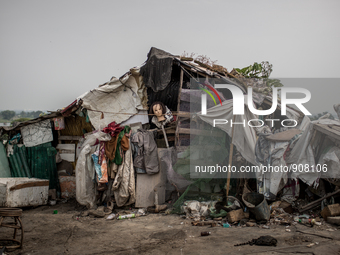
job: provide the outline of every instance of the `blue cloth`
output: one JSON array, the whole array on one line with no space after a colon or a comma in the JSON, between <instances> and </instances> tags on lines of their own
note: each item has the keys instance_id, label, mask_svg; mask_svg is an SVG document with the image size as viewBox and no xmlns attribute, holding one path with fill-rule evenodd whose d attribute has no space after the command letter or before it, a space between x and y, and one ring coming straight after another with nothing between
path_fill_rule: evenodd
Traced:
<instances>
[{"instance_id":1,"label":"blue cloth","mask_svg":"<svg viewBox=\"0 0 340 255\"><path fill-rule=\"evenodd\" d=\"M93 154L91 155L94 162L94 164L95 170L98 176L99 181L102 178L102 174L101 167L98 162L99 159L97 155Z\"/></svg>"}]
</instances>

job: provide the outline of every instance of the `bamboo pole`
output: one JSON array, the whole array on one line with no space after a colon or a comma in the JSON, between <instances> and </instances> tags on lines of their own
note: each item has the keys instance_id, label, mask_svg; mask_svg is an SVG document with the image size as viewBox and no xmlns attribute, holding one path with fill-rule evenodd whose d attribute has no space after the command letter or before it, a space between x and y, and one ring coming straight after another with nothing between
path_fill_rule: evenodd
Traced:
<instances>
[{"instance_id":1,"label":"bamboo pole","mask_svg":"<svg viewBox=\"0 0 340 255\"><path fill-rule=\"evenodd\" d=\"M229 154L229 162L230 168L232 165L233 149L233 143L234 129L235 125L232 126L231 140ZM229 169L227 177L226 192L226 203L228 202L228 198L229 192L230 182L231 172L229 167L228 167ZM233 117L233 125L235 121L235 114ZM227 207L227 204L226 205Z\"/></svg>"}]
</instances>

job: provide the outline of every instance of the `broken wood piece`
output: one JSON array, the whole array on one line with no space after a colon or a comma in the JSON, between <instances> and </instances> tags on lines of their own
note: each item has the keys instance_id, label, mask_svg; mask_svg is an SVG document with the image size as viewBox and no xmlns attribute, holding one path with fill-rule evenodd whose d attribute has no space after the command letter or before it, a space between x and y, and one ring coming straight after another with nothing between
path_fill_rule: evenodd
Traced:
<instances>
[{"instance_id":1,"label":"broken wood piece","mask_svg":"<svg viewBox=\"0 0 340 255\"><path fill-rule=\"evenodd\" d=\"M332 204L334 205L329 205L322 210L320 214L327 222L327 218L333 216L339 216L340 214L340 204Z\"/></svg>"},{"instance_id":2,"label":"broken wood piece","mask_svg":"<svg viewBox=\"0 0 340 255\"><path fill-rule=\"evenodd\" d=\"M327 222L333 224L340 225L340 217L327 217Z\"/></svg>"},{"instance_id":3,"label":"broken wood piece","mask_svg":"<svg viewBox=\"0 0 340 255\"><path fill-rule=\"evenodd\" d=\"M217 225L215 221L194 221L192 222L191 222L193 226L202 226L211 225L211 227L216 227Z\"/></svg>"},{"instance_id":4,"label":"broken wood piece","mask_svg":"<svg viewBox=\"0 0 340 255\"><path fill-rule=\"evenodd\" d=\"M17 190L25 188L34 187L45 186L49 186L49 180L44 181L43 179L42 181L34 182L30 182L26 183L18 184L15 185L10 188L10 191Z\"/></svg>"},{"instance_id":5,"label":"broken wood piece","mask_svg":"<svg viewBox=\"0 0 340 255\"><path fill-rule=\"evenodd\" d=\"M316 207L321 205L321 201L325 199L340 193L340 189L332 193L330 193L321 198L314 201L300 208L299 211L300 213L305 211L310 210Z\"/></svg>"},{"instance_id":6,"label":"broken wood piece","mask_svg":"<svg viewBox=\"0 0 340 255\"><path fill-rule=\"evenodd\" d=\"M155 213L158 213L167 209L167 205L156 205L155 208Z\"/></svg>"}]
</instances>

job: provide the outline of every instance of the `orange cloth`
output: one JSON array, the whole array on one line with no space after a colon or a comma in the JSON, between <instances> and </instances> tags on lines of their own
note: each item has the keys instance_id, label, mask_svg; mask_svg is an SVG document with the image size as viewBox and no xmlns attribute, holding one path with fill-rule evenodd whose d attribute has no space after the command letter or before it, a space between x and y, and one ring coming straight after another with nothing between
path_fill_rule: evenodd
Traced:
<instances>
[{"instance_id":1,"label":"orange cloth","mask_svg":"<svg viewBox=\"0 0 340 255\"><path fill-rule=\"evenodd\" d=\"M129 139L125 134L122 138L121 143L121 147L123 151L127 151L129 148Z\"/></svg>"}]
</instances>

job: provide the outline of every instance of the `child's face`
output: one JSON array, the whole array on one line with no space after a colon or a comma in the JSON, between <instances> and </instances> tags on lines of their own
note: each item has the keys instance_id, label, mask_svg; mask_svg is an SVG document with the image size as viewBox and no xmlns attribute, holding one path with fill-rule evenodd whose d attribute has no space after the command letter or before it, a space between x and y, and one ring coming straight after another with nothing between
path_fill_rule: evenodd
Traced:
<instances>
[{"instance_id":1,"label":"child's face","mask_svg":"<svg viewBox=\"0 0 340 255\"><path fill-rule=\"evenodd\" d=\"M154 114L158 117L162 116L163 112L162 111L161 105L157 104L153 106L153 110Z\"/></svg>"}]
</instances>

